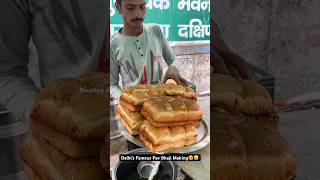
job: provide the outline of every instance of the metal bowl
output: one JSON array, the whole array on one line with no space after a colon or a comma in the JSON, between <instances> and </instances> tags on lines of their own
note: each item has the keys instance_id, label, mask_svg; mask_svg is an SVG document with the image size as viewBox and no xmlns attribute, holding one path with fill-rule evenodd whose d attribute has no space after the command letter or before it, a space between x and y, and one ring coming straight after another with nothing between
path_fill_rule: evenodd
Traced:
<instances>
[{"instance_id":1,"label":"metal bowl","mask_svg":"<svg viewBox=\"0 0 320 180\"><path fill-rule=\"evenodd\" d=\"M137 167L140 162L141 161L119 161L112 169L112 180L139 180L139 179L143 180L137 171ZM162 161L159 166L158 173L154 176L153 180L164 180L162 179L171 180L176 180L177 176L177 168L176 164L171 161ZM143 148L139 148L128 152L127 154L152 154L151 152L147 152L147 150Z\"/></svg>"}]
</instances>

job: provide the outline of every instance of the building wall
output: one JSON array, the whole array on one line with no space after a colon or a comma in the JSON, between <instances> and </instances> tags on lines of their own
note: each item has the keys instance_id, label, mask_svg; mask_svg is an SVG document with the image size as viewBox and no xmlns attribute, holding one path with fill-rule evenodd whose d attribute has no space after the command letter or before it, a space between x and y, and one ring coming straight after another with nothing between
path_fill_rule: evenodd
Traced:
<instances>
[{"instance_id":1,"label":"building wall","mask_svg":"<svg viewBox=\"0 0 320 180\"><path fill-rule=\"evenodd\" d=\"M275 98L288 98L309 92L320 91L320 23L319 19L320 15L320 1L316 0L253 0L249 1L245 0L223 0L224 14L222 17L222 21L224 32L224 38L227 44L236 52L242 56L249 62L270 73L274 76L276 81L275 88Z\"/></svg>"},{"instance_id":2,"label":"building wall","mask_svg":"<svg viewBox=\"0 0 320 180\"><path fill-rule=\"evenodd\" d=\"M196 89L197 93L205 92L210 90L210 51L209 42L205 43L201 42L189 42L185 43L177 43L174 45L172 45L177 58L181 65L180 69L181 69L180 75L188 81L196 85Z\"/></svg>"}]
</instances>

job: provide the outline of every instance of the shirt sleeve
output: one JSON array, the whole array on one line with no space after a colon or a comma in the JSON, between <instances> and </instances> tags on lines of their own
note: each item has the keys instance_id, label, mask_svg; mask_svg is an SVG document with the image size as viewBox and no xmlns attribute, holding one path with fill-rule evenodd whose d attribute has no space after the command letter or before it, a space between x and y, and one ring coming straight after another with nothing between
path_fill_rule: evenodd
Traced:
<instances>
[{"instance_id":1,"label":"shirt sleeve","mask_svg":"<svg viewBox=\"0 0 320 180\"><path fill-rule=\"evenodd\" d=\"M121 93L121 87L119 85L119 80L120 66L115 57L112 47L110 49L110 93L111 97L118 100Z\"/></svg>"},{"instance_id":2,"label":"shirt sleeve","mask_svg":"<svg viewBox=\"0 0 320 180\"><path fill-rule=\"evenodd\" d=\"M29 116L32 109L34 100L39 91L32 80L28 75L28 59L29 55L28 48L28 43L30 39L30 16L28 12L28 5L26 0L1 0L0 3L0 95L0 103L4 105L14 116L16 120L26 122L29 120Z\"/></svg>"},{"instance_id":3,"label":"shirt sleeve","mask_svg":"<svg viewBox=\"0 0 320 180\"><path fill-rule=\"evenodd\" d=\"M157 33L159 34L161 45L162 43L162 54L168 66L175 66L178 70L180 73L180 69L179 68L181 67L179 61L177 59L173 50L169 45L169 44L159 26L155 26L157 27Z\"/></svg>"},{"instance_id":4,"label":"shirt sleeve","mask_svg":"<svg viewBox=\"0 0 320 180\"><path fill-rule=\"evenodd\" d=\"M212 7L211 8L212 10L211 17L219 29L221 33L223 32L223 28L222 21L223 11L224 13L223 8L222 1L220 0L214 0L211 4Z\"/></svg>"}]
</instances>

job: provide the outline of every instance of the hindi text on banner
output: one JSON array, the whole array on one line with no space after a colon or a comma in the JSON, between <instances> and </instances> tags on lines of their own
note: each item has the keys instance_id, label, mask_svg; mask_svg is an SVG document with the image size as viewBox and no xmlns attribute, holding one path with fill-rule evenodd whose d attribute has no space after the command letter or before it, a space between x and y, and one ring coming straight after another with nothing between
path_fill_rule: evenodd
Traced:
<instances>
[{"instance_id":1,"label":"hindi text on banner","mask_svg":"<svg viewBox=\"0 0 320 180\"><path fill-rule=\"evenodd\" d=\"M153 8L162 10L166 10L170 8L170 1L168 0L149 0L146 6L149 9L153 9Z\"/></svg>"},{"instance_id":2,"label":"hindi text on banner","mask_svg":"<svg viewBox=\"0 0 320 180\"><path fill-rule=\"evenodd\" d=\"M191 19L189 23L189 24L178 25L178 36L184 38L194 38L192 37L199 38L203 38L206 36L210 36L210 25L203 25L201 20L199 19Z\"/></svg>"},{"instance_id":3,"label":"hindi text on banner","mask_svg":"<svg viewBox=\"0 0 320 180\"><path fill-rule=\"evenodd\" d=\"M184 10L186 7L187 11L193 10L200 11L206 11L210 12L210 1L208 0L209 1L197 0L180 0L178 4L178 9L180 10Z\"/></svg>"}]
</instances>

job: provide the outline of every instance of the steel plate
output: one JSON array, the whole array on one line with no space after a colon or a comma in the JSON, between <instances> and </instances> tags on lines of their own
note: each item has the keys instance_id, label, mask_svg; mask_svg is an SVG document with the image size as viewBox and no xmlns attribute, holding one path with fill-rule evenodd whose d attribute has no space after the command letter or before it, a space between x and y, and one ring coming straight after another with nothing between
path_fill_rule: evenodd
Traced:
<instances>
[{"instance_id":1,"label":"steel plate","mask_svg":"<svg viewBox=\"0 0 320 180\"><path fill-rule=\"evenodd\" d=\"M206 121L207 120L201 120L201 121L196 128L197 130L198 136L197 143L196 143L192 145L186 146L182 148L169 149L164 152L169 153L188 153L197 151L203 148L209 144L210 142L210 130ZM144 146L144 143L140 140L139 135L134 135L136 136L131 135L127 130L122 124L121 122L120 124L119 122L122 135L128 140L137 145L141 147L145 147L146 149L148 148Z\"/></svg>"}]
</instances>

